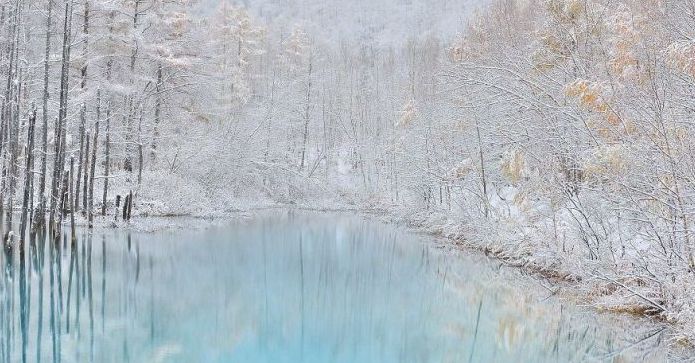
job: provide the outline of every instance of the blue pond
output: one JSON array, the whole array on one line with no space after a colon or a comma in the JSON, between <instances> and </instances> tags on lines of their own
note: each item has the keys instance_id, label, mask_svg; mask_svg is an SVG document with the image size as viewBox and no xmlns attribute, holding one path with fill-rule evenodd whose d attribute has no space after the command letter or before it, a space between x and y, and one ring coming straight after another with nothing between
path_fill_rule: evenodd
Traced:
<instances>
[{"instance_id":1,"label":"blue pond","mask_svg":"<svg viewBox=\"0 0 695 363\"><path fill-rule=\"evenodd\" d=\"M0 362L179 362L540 362L641 360L660 361L668 358L668 351L662 347L667 331L662 327L613 316L602 316L558 299L534 280L469 251L456 251L429 237L414 234L404 229L353 216L280 211L264 212L250 219L198 230L174 230L152 233L139 233L116 230L78 231L74 245L68 237L58 243L43 243L39 237L27 246L27 266L21 270L16 249L3 255L4 277L0 285L1 311ZM22 276L28 293L21 294Z\"/></svg>"}]
</instances>

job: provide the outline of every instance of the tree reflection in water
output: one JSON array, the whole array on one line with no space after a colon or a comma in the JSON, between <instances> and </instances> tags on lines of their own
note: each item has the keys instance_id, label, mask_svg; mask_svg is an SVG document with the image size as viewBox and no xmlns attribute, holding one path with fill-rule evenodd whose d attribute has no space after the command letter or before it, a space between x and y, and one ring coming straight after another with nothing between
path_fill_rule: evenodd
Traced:
<instances>
[{"instance_id":1,"label":"tree reflection in water","mask_svg":"<svg viewBox=\"0 0 695 363\"><path fill-rule=\"evenodd\" d=\"M77 233L74 240L68 233L50 240L45 232L30 233L28 246L18 243L14 235L3 230L5 240L2 257L3 275L0 284L0 362L217 362L240 361L281 362L498 362L515 361L542 362L626 359L662 360L675 353L664 348L668 330L653 324L639 324L628 319L600 316L546 297L531 279L497 268L481 256L471 256L441 248L430 239L356 217L273 212L245 221L203 230L144 233L110 230Z\"/></svg>"}]
</instances>

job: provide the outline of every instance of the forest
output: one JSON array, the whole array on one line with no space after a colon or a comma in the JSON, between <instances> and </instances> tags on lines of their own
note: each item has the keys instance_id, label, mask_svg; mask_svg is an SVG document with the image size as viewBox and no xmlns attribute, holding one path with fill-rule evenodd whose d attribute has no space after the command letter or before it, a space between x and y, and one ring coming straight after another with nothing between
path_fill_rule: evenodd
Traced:
<instances>
[{"instance_id":1,"label":"forest","mask_svg":"<svg viewBox=\"0 0 695 363\"><path fill-rule=\"evenodd\" d=\"M424 14L418 21L389 14L389 6L377 11L362 1L356 18L366 31L358 32L342 22L350 8L337 1L316 9L320 22L307 9L308 1L270 0L259 2L172 0L0 0L0 210L5 254L36 252L24 239L43 230L56 238L76 225L127 226L130 221L149 216L219 217L248 209L284 206L323 210L354 210L381 215L478 248L503 262L575 287L584 301L601 309L652 317L673 323L682 342L695 339L695 99L695 0L495 0L465 3L453 0L418 2L392 0L390 6ZM302 21L283 15L287 9L304 9Z\"/></svg>"}]
</instances>

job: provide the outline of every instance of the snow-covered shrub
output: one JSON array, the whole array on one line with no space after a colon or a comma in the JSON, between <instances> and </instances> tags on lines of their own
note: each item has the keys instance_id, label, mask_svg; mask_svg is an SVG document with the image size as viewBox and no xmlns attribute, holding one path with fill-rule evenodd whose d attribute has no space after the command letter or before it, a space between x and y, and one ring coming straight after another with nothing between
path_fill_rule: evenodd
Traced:
<instances>
[{"instance_id":1,"label":"snow-covered shrub","mask_svg":"<svg viewBox=\"0 0 695 363\"><path fill-rule=\"evenodd\" d=\"M188 178L183 178L177 174L164 171L144 172L142 186L138 193L138 198L136 201L138 204L137 212L142 214L159 215L193 215L209 213L213 209L218 206L209 199L204 187L199 184L196 180Z\"/></svg>"}]
</instances>

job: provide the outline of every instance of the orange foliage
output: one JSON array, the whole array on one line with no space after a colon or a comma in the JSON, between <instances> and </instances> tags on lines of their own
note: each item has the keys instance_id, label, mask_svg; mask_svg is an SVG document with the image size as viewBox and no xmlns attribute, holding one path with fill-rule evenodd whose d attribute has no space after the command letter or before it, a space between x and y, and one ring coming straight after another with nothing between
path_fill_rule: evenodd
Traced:
<instances>
[{"instance_id":1,"label":"orange foliage","mask_svg":"<svg viewBox=\"0 0 695 363\"><path fill-rule=\"evenodd\" d=\"M687 74L694 78L695 78L695 42L690 41L681 42L675 43L668 47L667 52L667 59L670 65L678 70Z\"/></svg>"}]
</instances>

